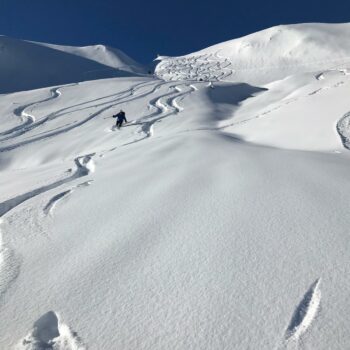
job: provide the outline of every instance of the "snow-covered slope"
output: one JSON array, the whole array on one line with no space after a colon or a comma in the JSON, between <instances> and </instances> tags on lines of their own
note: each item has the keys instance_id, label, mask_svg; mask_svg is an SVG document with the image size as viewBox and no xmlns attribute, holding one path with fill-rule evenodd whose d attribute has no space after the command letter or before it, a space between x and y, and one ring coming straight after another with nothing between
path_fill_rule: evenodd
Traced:
<instances>
[{"instance_id":1,"label":"snow-covered slope","mask_svg":"<svg viewBox=\"0 0 350 350\"><path fill-rule=\"evenodd\" d=\"M35 43L40 45L71 54L95 61L103 65L128 72L137 73L145 73L145 68L120 50L103 45L96 45L83 47L67 46L56 45L44 43Z\"/></svg>"},{"instance_id":2,"label":"snow-covered slope","mask_svg":"<svg viewBox=\"0 0 350 350\"><path fill-rule=\"evenodd\" d=\"M61 46L27 41L15 39L4 36L0 36L0 94L3 93L33 89L61 84L73 83L90 80L112 77L134 76L145 72L144 68L119 50L106 47L102 45L83 47Z\"/></svg>"},{"instance_id":3,"label":"snow-covered slope","mask_svg":"<svg viewBox=\"0 0 350 350\"><path fill-rule=\"evenodd\" d=\"M222 43L182 57L158 57L161 61L156 70L158 76L167 80L197 79L210 80L224 80L257 84L262 84L284 78L294 73L310 72L337 67L345 62L350 62L350 43L348 39L350 35L350 23L344 24L308 24L284 25L270 28L247 36Z\"/></svg>"},{"instance_id":4,"label":"snow-covered slope","mask_svg":"<svg viewBox=\"0 0 350 350\"><path fill-rule=\"evenodd\" d=\"M163 350L188 349L214 350L231 349L299 349L341 350L349 348L350 303L348 298L350 266L349 239L350 103L348 65L298 74L261 86L244 83L222 82L165 81L148 77L113 78L19 92L0 96L0 349L34 350L51 348L56 350L115 349ZM120 129L114 129L112 115L121 108L126 111L129 123Z\"/></svg>"}]
</instances>

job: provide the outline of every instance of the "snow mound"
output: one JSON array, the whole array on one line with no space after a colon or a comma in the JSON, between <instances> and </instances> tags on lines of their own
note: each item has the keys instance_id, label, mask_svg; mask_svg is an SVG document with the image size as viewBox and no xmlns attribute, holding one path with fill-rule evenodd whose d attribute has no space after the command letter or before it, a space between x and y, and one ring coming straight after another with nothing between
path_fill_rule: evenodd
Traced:
<instances>
[{"instance_id":1,"label":"snow mound","mask_svg":"<svg viewBox=\"0 0 350 350\"><path fill-rule=\"evenodd\" d=\"M350 33L350 24L313 24L282 25L274 27L236 39L215 45L197 52L180 57L172 57L160 56L156 59L161 61L156 68L156 75L165 80L197 80L212 81L223 80L245 82L252 84L265 84L298 73L329 69L340 66L350 61L350 44L348 40Z\"/></svg>"},{"instance_id":2,"label":"snow mound","mask_svg":"<svg viewBox=\"0 0 350 350\"><path fill-rule=\"evenodd\" d=\"M139 64L119 50L106 47L101 45L82 47L62 46L21 40L11 38L4 36L0 36L0 93L8 93L18 91L29 90L51 86L112 77L125 77L138 75L144 73L145 69Z\"/></svg>"},{"instance_id":3,"label":"snow mound","mask_svg":"<svg viewBox=\"0 0 350 350\"><path fill-rule=\"evenodd\" d=\"M16 347L16 350L42 350L46 349L61 350L85 350L86 348L77 334L78 333L72 331L66 324L62 323L58 315L54 311L49 311L38 319L34 324L31 332L23 339L19 343Z\"/></svg>"}]
</instances>

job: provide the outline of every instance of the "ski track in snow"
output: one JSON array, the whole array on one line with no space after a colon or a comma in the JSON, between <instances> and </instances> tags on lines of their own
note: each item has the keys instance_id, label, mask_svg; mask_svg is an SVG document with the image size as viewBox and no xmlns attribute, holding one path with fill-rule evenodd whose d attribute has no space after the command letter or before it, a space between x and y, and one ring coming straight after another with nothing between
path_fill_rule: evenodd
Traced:
<instances>
[{"instance_id":1,"label":"ski track in snow","mask_svg":"<svg viewBox=\"0 0 350 350\"><path fill-rule=\"evenodd\" d=\"M72 331L70 327L63 323L59 315L53 311L49 311L40 317L33 325L32 329L27 336L20 340L15 348L17 350L87 350L86 346L76 332Z\"/></svg>"},{"instance_id":2,"label":"ski track in snow","mask_svg":"<svg viewBox=\"0 0 350 350\"><path fill-rule=\"evenodd\" d=\"M321 299L321 292L319 287L320 285L321 279L317 279L311 286L304 296L300 303L296 309L293 315L289 325L286 331L285 338L286 342L297 342L300 338L307 330L311 325L317 314L320 305Z\"/></svg>"},{"instance_id":3,"label":"ski track in snow","mask_svg":"<svg viewBox=\"0 0 350 350\"><path fill-rule=\"evenodd\" d=\"M29 128L30 125L34 124L36 120L35 116L25 111L30 107L32 107L32 109L37 105L41 104L48 101L58 98L61 94L62 93L58 90L63 87L58 87L50 89L50 92L51 96L42 100L37 101L26 104L18 107L13 111L14 115L21 118L23 122L22 124L10 129L0 133L0 136L4 136L18 132L22 133Z\"/></svg>"},{"instance_id":4,"label":"ski track in snow","mask_svg":"<svg viewBox=\"0 0 350 350\"><path fill-rule=\"evenodd\" d=\"M183 110L178 101L183 98L190 93L198 89L190 84L185 83L180 85L171 85L167 88L171 91L151 99L148 103L149 109L155 111L151 113L124 126L125 127L140 126L139 132L144 134L143 138L125 143L121 147L130 145L139 142L148 138L154 135L154 125L158 122L165 118L178 113ZM166 86L170 83L164 82L156 86L155 90L159 90L162 86ZM114 150L114 148L108 151Z\"/></svg>"},{"instance_id":5,"label":"ski track in snow","mask_svg":"<svg viewBox=\"0 0 350 350\"><path fill-rule=\"evenodd\" d=\"M72 193L72 189L70 189L65 191L64 191L52 197L46 206L45 205L44 212L47 214L51 214L57 203L62 199L68 195Z\"/></svg>"},{"instance_id":6,"label":"ski track in snow","mask_svg":"<svg viewBox=\"0 0 350 350\"><path fill-rule=\"evenodd\" d=\"M89 180L89 181L84 182L75 186L68 190L63 191L52 197L44 208L43 210L45 214L51 214L58 203L58 202L69 195L73 193L73 192L76 188L80 188L88 186L92 183L93 180Z\"/></svg>"},{"instance_id":7,"label":"ski track in snow","mask_svg":"<svg viewBox=\"0 0 350 350\"><path fill-rule=\"evenodd\" d=\"M155 109L156 111L144 117L137 121L141 125L141 131L145 134L145 138L153 136L154 132L154 124L167 117L179 113L184 109L179 105L179 99L187 95L196 90L196 88L191 85L185 84L180 85L173 85L169 87L170 90L174 90L149 101L149 105L150 109Z\"/></svg>"},{"instance_id":8,"label":"ski track in snow","mask_svg":"<svg viewBox=\"0 0 350 350\"><path fill-rule=\"evenodd\" d=\"M0 203L0 219L10 211L24 202L53 189L70 182L78 178L86 176L95 171L95 165L93 159L95 153L77 157L74 161L77 169L75 173L69 177L41 187L10 199ZM19 272L19 266L13 250L8 247L3 243L3 238L0 230L0 297L5 293L11 284L16 278ZM90 117L73 126L75 127L81 125L92 118L121 102L131 101L140 98L156 91L164 82L156 84L142 83L137 85L118 94L119 97L113 104L103 108ZM87 181L76 186L71 189L63 191L52 197L44 209L44 212L48 214L51 213L58 201L72 192L74 188L88 186L92 181ZM22 115L27 107L35 105L45 101L41 100L17 108L16 113ZM71 107L67 107L49 115L42 120L40 124L49 120ZM33 141L31 141L23 142L1 149L2 152L10 150ZM52 96L46 101L59 97L58 88L51 90ZM138 90L144 87L148 87L148 84L152 86L151 90L135 95ZM147 133L150 137L153 132L153 127L150 123ZM11 131L13 132L17 131L22 135L25 131L22 124L21 128ZM168 106L165 104L162 109L167 110ZM41 136L36 140L42 140Z\"/></svg>"},{"instance_id":9,"label":"ski track in snow","mask_svg":"<svg viewBox=\"0 0 350 350\"><path fill-rule=\"evenodd\" d=\"M346 76L350 74L350 73L349 69L345 68L337 68L333 67L335 68L329 69L327 70L317 74L315 77L315 79L320 81L321 80L325 80L326 78L327 73L334 72L338 72L342 73L342 75Z\"/></svg>"},{"instance_id":10,"label":"ski track in snow","mask_svg":"<svg viewBox=\"0 0 350 350\"><path fill-rule=\"evenodd\" d=\"M75 334L71 332L67 326L59 323L59 317L51 311L39 319L34 325L33 329L22 341L17 349L31 349L35 350L48 349L84 349L76 339ZM138 142L150 137L154 134L154 124L167 117L181 112L183 109L179 104L180 99L198 89L190 84L185 83L180 85L172 85L167 88L171 91L149 100L149 107L155 111L131 124L130 126L142 125L140 131L144 134L144 138L124 144L123 146ZM295 311L284 338L286 343L297 342L310 326L316 315L319 307L321 295L319 289L319 279L309 289ZM74 161L76 166L76 171L72 176L16 197L0 204L0 217L23 202L43 193L69 182L77 178L87 176L96 169L93 159L95 153L77 157ZM102 103L107 105L93 115L95 116L117 104L137 99L151 94L162 87L168 84L163 82L158 84L141 84L118 94L118 99ZM0 286L0 294L6 291L18 274L19 269L16 265L12 251L0 245L0 281L5 281ZM52 197L45 207L44 212L50 215L58 202L73 192L74 188L89 185L88 181L61 192ZM343 117L341 125L350 126L350 113ZM137 94L138 90L149 85L153 86L150 90ZM262 113L257 118L280 108L282 104ZM50 115L57 115L72 107L67 107ZM292 102L296 99L290 99L283 102L287 104ZM86 120L77 124L82 125ZM222 129L228 126L217 128Z\"/></svg>"},{"instance_id":11,"label":"ski track in snow","mask_svg":"<svg viewBox=\"0 0 350 350\"><path fill-rule=\"evenodd\" d=\"M165 84L166 83L157 81L157 83L153 82L140 83L131 88L118 93L114 95L114 100L103 102L98 105L92 105L83 109L91 108L95 108L104 104L104 107L92 113L87 117L72 125L64 126L57 130L53 130L42 133L41 136L35 135L28 139L12 144L0 147L0 152L6 152L26 145L35 142L67 132L81 126L110 109L120 104L133 101L143 97L156 91L157 87ZM67 111L74 107L86 104L91 104L94 100L92 101L88 101L84 103L73 106L66 107L52 113L38 121L19 131L14 135L0 141L12 140L21 135L51 120L66 114L77 111ZM152 89L139 94L134 94L139 90L150 85ZM101 99L111 97L108 96Z\"/></svg>"},{"instance_id":12,"label":"ski track in snow","mask_svg":"<svg viewBox=\"0 0 350 350\"><path fill-rule=\"evenodd\" d=\"M10 151L19 147L67 132L84 124L110 109L115 107L120 104L130 102L142 98L155 92L169 83L162 81L153 81L149 82L143 82L116 94L110 95L75 105L66 107L54 112L31 124L18 129L16 133L13 133L8 137L0 141L13 140L27 132L47 122L63 115L77 111L71 109L92 103L98 100L100 101L113 96L112 100L101 102L97 105L86 106L78 110L93 108L100 106L105 106L95 112L91 113L88 117L71 125L66 125L55 130L50 130L41 134L33 136L25 140L15 143L0 147L0 152ZM157 111L129 125L142 125L141 131L148 137L153 134L153 124L159 120L171 114L177 113L182 110L178 103L178 99L191 92L198 89L192 85L184 84L190 90L183 92L181 86L170 86L171 89L175 89L176 92L171 92L151 100L148 104ZM22 113L29 106L36 105L41 102L34 102L18 108L17 113ZM144 122L145 119L149 119L156 116L160 116L157 119ZM175 94L175 96L166 100L165 97ZM142 92L142 89L152 87L144 92ZM57 97L57 96L45 100L50 100ZM140 89L142 93L137 93ZM57 89L51 93L57 92Z\"/></svg>"},{"instance_id":13,"label":"ski track in snow","mask_svg":"<svg viewBox=\"0 0 350 350\"><path fill-rule=\"evenodd\" d=\"M224 79L235 73L232 63L228 58L221 57L218 53L210 54L195 55L187 57L180 57L174 58L170 57L162 59L160 63L157 65L155 73L160 79L164 79L166 81L182 81L186 80L207 81L219 81Z\"/></svg>"},{"instance_id":14,"label":"ski track in snow","mask_svg":"<svg viewBox=\"0 0 350 350\"><path fill-rule=\"evenodd\" d=\"M150 99L148 103L150 113L135 121L125 126L135 126L141 135L145 137L120 145L127 146L152 137L156 133L155 127L157 123L170 116L179 113L185 109L180 105L184 97L199 89L190 83L196 81L219 81L235 73L230 60L219 55L219 51L214 54L165 59L157 66L156 75L165 81L155 81L139 83L123 91L62 108L51 113L38 120L31 112L39 104L53 100L61 95L60 89L70 85L50 89L51 96L43 100L33 102L16 108L13 113L22 119L22 124L7 130L0 132L0 142L14 141L14 143L0 147L0 152L5 152L70 131L85 124L120 104L134 101L149 96L163 88L167 88L171 91ZM88 176L96 170L94 161L95 153L78 156L74 160L76 171L67 177L10 199L0 203L0 302L2 296L15 280L19 273L20 266L17 262L15 251L6 245L1 230L1 220L7 213L23 203L39 195L55 189L81 177ZM15 349L20 350L85 350L86 346L78 335L71 328L61 321L59 314L50 310L35 321L32 328L24 338L20 340ZM295 309L288 326L285 330L283 338L279 338L279 343L285 346L298 344L304 334L309 330L317 315L321 304L320 277L309 288ZM208 130L220 130L266 116L288 104L308 96L302 96L298 98L286 98L279 102L268 105L266 109L262 108L247 119L217 127L193 129L185 131ZM92 184L89 180L54 194L43 209L46 214L51 214L59 202L71 194L77 189ZM71 113L97 108L97 110L77 122L63 125L55 129L50 129L50 121ZM338 121L336 127L345 148L350 149L350 111ZM27 140L16 139L24 134L29 133L47 122L48 129L40 134L31 135ZM313 96L331 87L324 86L307 94ZM316 76L317 81L325 79L325 72ZM169 85L169 81L179 81L179 85ZM342 85L340 80L334 87ZM104 153L99 151L98 155L102 157Z\"/></svg>"},{"instance_id":15,"label":"ski track in snow","mask_svg":"<svg viewBox=\"0 0 350 350\"><path fill-rule=\"evenodd\" d=\"M95 165L93 160L93 156L95 156L95 153L94 153L78 157L75 159L75 163L77 167L76 177L77 176L79 177L88 175L90 172L94 172L95 170Z\"/></svg>"},{"instance_id":16,"label":"ski track in snow","mask_svg":"<svg viewBox=\"0 0 350 350\"><path fill-rule=\"evenodd\" d=\"M216 130L221 130L230 127L243 124L248 122L265 116L282 108L283 107L299 100L302 98L305 98L309 96L312 96L321 92L332 88L336 88L344 84L343 80L338 82L332 86L328 86L319 88L314 91L307 94L307 96L296 98L291 98L284 100L281 104L271 108L259 114L247 119L241 121L228 124L217 128ZM350 133L349 131L349 135L350 137Z\"/></svg>"},{"instance_id":17,"label":"ski track in snow","mask_svg":"<svg viewBox=\"0 0 350 350\"><path fill-rule=\"evenodd\" d=\"M43 193L70 182L78 178L85 176L94 171L95 167L94 163L92 158L94 154L89 154L89 155L77 157L75 161L77 168L76 172L72 175L70 177L59 180L51 184L47 185L41 187L10 199L0 203L0 217L2 217L10 211L16 207L24 202L37 196Z\"/></svg>"},{"instance_id":18,"label":"ski track in snow","mask_svg":"<svg viewBox=\"0 0 350 350\"><path fill-rule=\"evenodd\" d=\"M76 172L72 176L41 187L10 199L0 203L0 225L3 216L24 202L33 198L39 195L62 185L70 182L78 178L83 177L94 171L95 167L92 158L94 154L89 154L89 155L77 157L75 161L77 168ZM19 264L15 255L15 251L6 245L4 243L4 238L1 231L1 225L0 228L0 299L19 274ZM53 208L58 200L61 198L73 190L69 190L63 192L58 195L54 196L45 208L45 212L49 213ZM76 187L88 185L91 182L84 182Z\"/></svg>"},{"instance_id":19,"label":"ski track in snow","mask_svg":"<svg viewBox=\"0 0 350 350\"><path fill-rule=\"evenodd\" d=\"M186 82L182 84L173 85L169 85L169 82L164 82L158 84L152 89L151 93L145 94L142 97L159 90L163 87L168 87L171 91L151 99L148 103L149 110L155 110L147 115L126 124L122 128L137 126L139 127L138 133L143 133L144 135L142 138L127 142L119 146L116 146L110 149L106 150L100 152L99 157L104 157L106 153L112 152L119 148L131 145L145 140L153 136L155 132L154 125L164 119L180 112L185 109L179 105L179 101L184 99L186 95L187 95L198 90L198 88L193 85ZM116 130L113 126L109 131Z\"/></svg>"},{"instance_id":20,"label":"ski track in snow","mask_svg":"<svg viewBox=\"0 0 350 350\"><path fill-rule=\"evenodd\" d=\"M344 148L350 150L350 112L347 112L338 122L336 128L339 135L343 144Z\"/></svg>"},{"instance_id":21,"label":"ski track in snow","mask_svg":"<svg viewBox=\"0 0 350 350\"><path fill-rule=\"evenodd\" d=\"M78 178L86 176L95 171L95 165L93 160L94 154L87 154L89 155L79 156L74 160L76 167L76 172L69 177L41 187L33 190L0 203L0 221L4 215L24 202L29 200L41 194L56 188L62 185L70 182ZM0 229L0 298L6 292L19 273L19 266L14 252L11 248L4 244L3 236ZM30 123L26 122L20 126L7 131L1 134L6 135L16 133L13 137L21 135L27 131L34 125L42 124L68 108L55 112L44 118L36 124L33 116ZM83 187L88 185L92 182L87 181L53 196L44 209L45 214L50 214L59 200L68 195L77 187ZM121 96L129 98L129 100L139 98L153 92L162 84L158 84L152 87L151 92L148 91L139 95L135 96L135 93L138 89L151 84L142 83L118 94L119 98ZM18 107L15 111L15 114L21 116L28 116L25 110L31 106L51 100L60 96L59 88L50 89L52 96L44 100L38 101ZM11 147L3 148L2 151L6 151L27 143L23 142ZM153 129L151 124L147 133L151 135ZM109 105L102 110L113 107ZM101 110L94 115L101 114ZM118 98L117 103L121 102Z\"/></svg>"},{"instance_id":22,"label":"ski track in snow","mask_svg":"<svg viewBox=\"0 0 350 350\"><path fill-rule=\"evenodd\" d=\"M321 92L332 88L336 88L344 84L342 80L332 86L328 86L319 88L314 91L309 93L305 96L303 96L296 98L288 98L284 100L281 104L272 107L252 117L246 119L216 127L205 128L201 128L186 130L186 132L195 131L205 131L214 130L218 131L223 130L227 128L245 124L249 122L266 116L284 107L285 106L297 101L302 98L306 98L312 96ZM337 130L342 139L343 143L346 148L350 149L350 111L339 121L337 126ZM194 86L192 87L197 90Z\"/></svg>"},{"instance_id":23,"label":"ski track in snow","mask_svg":"<svg viewBox=\"0 0 350 350\"><path fill-rule=\"evenodd\" d=\"M338 82L332 86L327 86L319 88L308 94L310 96L317 94L326 90L330 90L329 89L338 87L344 84L344 82L342 81L340 81Z\"/></svg>"},{"instance_id":24,"label":"ski track in snow","mask_svg":"<svg viewBox=\"0 0 350 350\"><path fill-rule=\"evenodd\" d=\"M169 57L162 60L157 66L156 75L160 78L166 81L186 80L189 81L211 81L220 81L230 74L234 74L234 69L224 73L224 76L212 75L210 73L211 65L207 64L215 63L220 71L229 67L232 67L231 62L227 59L220 57L218 51L216 53L209 55L173 58ZM275 111L280 109L284 106L299 100L301 97L297 98L290 98L285 100L280 104L264 111L252 117L236 122L217 127L192 129L187 131L223 130L227 128L247 123L251 121L265 116ZM314 95L322 91L332 88L336 88L344 84L343 80L333 85L319 88L305 96L306 97ZM323 80L329 71L325 71L315 76L316 80ZM348 70L342 68L340 69L333 69L333 71L341 72L344 76L349 74ZM192 70L194 66L200 67L193 76L190 74L186 74L190 71L189 66ZM190 85L194 90L198 90L194 85ZM350 131L345 133L348 134L350 139ZM348 140L348 146L350 144Z\"/></svg>"}]
</instances>

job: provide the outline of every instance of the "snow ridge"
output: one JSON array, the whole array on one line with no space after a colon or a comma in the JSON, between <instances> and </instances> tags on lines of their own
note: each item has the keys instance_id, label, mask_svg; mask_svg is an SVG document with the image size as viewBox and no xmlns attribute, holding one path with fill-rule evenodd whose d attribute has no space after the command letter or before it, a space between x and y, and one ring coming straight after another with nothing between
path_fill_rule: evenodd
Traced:
<instances>
[{"instance_id":1,"label":"snow ridge","mask_svg":"<svg viewBox=\"0 0 350 350\"><path fill-rule=\"evenodd\" d=\"M283 25L270 28L239 38L224 42L184 56L176 57L159 56L157 60L161 61L155 69L157 76L165 80L196 80L211 81L224 80L249 83L253 85L263 85L267 83L285 78L290 75L321 70L350 62L350 46L347 39L350 33L350 24L332 24L310 23L308 24Z\"/></svg>"},{"instance_id":2,"label":"snow ridge","mask_svg":"<svg viewBox=\"0 0 350 350\"><path fill-rule=\"evenodd\" d=\"M77 47L57 45L21 40L4 36L0 36L0 80L7 83L0 85L0 93L9 93L20 91L29 90L78 82L115 77L127 77L144 75L146 68L129 57L119 50L106 47L102 45L98 45L85 47Z\"/></svg>"}]
</instances>

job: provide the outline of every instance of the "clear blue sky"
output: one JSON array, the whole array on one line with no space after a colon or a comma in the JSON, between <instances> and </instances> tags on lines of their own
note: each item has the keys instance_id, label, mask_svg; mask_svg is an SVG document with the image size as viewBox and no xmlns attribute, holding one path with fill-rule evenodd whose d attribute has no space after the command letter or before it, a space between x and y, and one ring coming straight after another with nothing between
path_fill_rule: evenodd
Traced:
<instances>
[{"instance_id":1,"label":"clear blue sky","mask_svg":"<svg viewBox=\"0 0 350 350\"><path fill-rule=\"evenodd\" d=\"M0 34L18 38L59 44L80 45L87 45L100 43L119 48L142 63L149 63L158 53L164 55L181 55L195 51L217 43L245 35L274 25L307 22L329 22L333 23L350 21L350 4L349 0L232 0L127 0L0 0Z\"/></svg>"}]
</instances>

